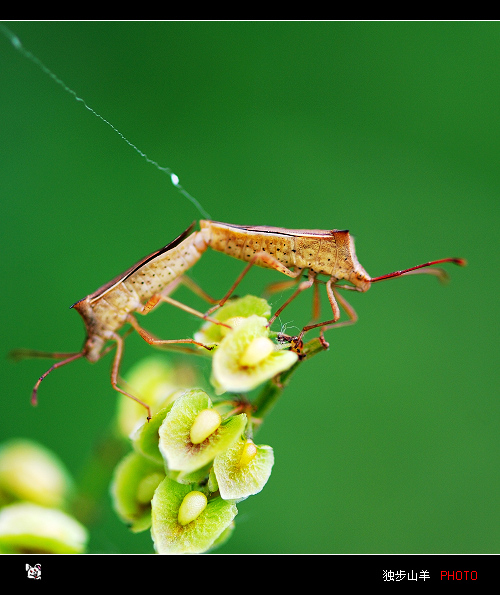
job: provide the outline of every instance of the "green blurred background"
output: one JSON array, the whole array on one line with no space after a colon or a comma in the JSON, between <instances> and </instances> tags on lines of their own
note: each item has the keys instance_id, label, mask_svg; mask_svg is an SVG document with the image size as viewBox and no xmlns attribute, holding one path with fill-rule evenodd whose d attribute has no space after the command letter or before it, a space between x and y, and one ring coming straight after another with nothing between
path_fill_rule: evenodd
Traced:
<instances>
[{"instance_id":1,"label":"green blurred background","mask_svg":"<svg viewBox=\"0 0 500 595\"><path fill-rule=\"evenodd\" d=\"M300 228L349 229L356 238L359 260L373 277L441 257L467 257L468 268L448 267L452 282L443 288L433 277L412 276L375 285L367 294L349 294L360 322L329 333L330 350L303 364L258 435L257 442L273 445L277 462L265 490L240 504L236 530L220 553L499 553L499 455L498 326L495 322L498 291L500 68L500 23L479 22L9 22L23 44L93 108L160 165L170 167L214 219L226 222ZM20 346L56 352L80 350L84 335L81 318L68 307L150 252L169 242L200 215L168 179L0 36L0 159L3 353ZM34 381L52 362L34 359L14 364L2 356L1 440L21 436L38 440L58 454L76 477L111 423L118 398L109 385L110 357L93 366L81 360L50 375L41 387L37 409L28 400ZM149 534L132 535L115 516L107 498L91 537L90 552L139 553L152 551ZM212 295L222 295L239 272L242 264L217 253L207 253L191 274ZM191 335L198 321L165 305L142 322L157 335L171 338ZM305 295L281 317L289 330L309 322L311 295ZM153 351L135 335L128 338L123 371ZM255 292L282 277L271 271L253 270L242 289ZM197 298L180 292L175 296L203 309Z\"/></svg>"}]
</instances>

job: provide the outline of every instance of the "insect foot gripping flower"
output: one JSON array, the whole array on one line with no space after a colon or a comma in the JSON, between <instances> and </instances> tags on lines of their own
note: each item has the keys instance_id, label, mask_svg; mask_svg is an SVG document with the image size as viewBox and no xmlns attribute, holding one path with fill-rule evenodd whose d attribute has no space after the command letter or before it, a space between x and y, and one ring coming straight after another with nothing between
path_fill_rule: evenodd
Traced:
<instances>
[{"instance_id":1,"label":"insect foot gripping flower","mask_svg":"<svg viewBox=\"0 0 500 595\"><path fill-rule=\"evenodd\" d=\"M283 349L273 343L269 337L269 331L266 318L255 315L251 315L228 332L221 342L213 357L211 382L219 394L226 392L247 392L280 373L288 369L298 361L297 353Z\"/></svg>"},{"instance_id":2,"label":"insect foot gripping flower","mask_svg":"<svg viewBox=\"0 0 500 595\"><path fill-rule=\"evenodd\" d=\"M197 384L197 374L191 366L172 365L166 359L158 357L148 357L133 366L124 379L134 394L140 395L141 399L150 406L153 415L174 399L177 391L182 388L187 388ZM118 402L116 421L117 427L120 434L127 438L135 430L144 423L144 407L128 397L122 395Z\"/></svg>"},{"instance_id":3,"label":"insect foot gripping flower","mask_svg":"<svg viewBox=\"0 0 500 595\"><path fill-rule=\"evenodd\" d=\"M38 553L73 554L84 552L88 538L86 529L72 517L57 509L49 508L26 502L21 502L4 507L0 512L0 553L24 553L28 551Z\"/></svg>"},{"instance_id":4,"label":"insect foot gripping flower","mask_svg":"<svg viewBox=\"0 0 500 595\"><path fill-rule=\"evenodd\" d=\"M159 429L163 422L166 416L172 408L175 401L178 397L184 394L187 390L180 390L171 395L166 406L161 408L154 414L149 422L143 422L142 426L136 429L130 436L134 450L150 460L162 466L165 465L165 460L159 448Z\"/></svg>"},{"instance_id":5,"label":"insect foot gripping flower","mask_svg":"<svg viewBox=\"0 0 500 595\"><path fill-rule=\"evenodd\" d=\"M190 485L181 484L171 479L166 477L158 487L155 492L152 503L152 534L155 550L160 554L201 553L219 544L221 539L232 526L233 520L237 513L237 509L234 503L228 502L219 497L207 498L201 489L192 489Z\"/></svg>"},{"instance_id":6,"label":"insect foot gripping flower","mask_svg":"<svg viewBox=\"0 0 500 595\"><path fill-rule=\"evenodd\" d=\"M216 409L212 409L212 402L206 393L199 389L192 389L185 392L177 398L158 430L159 440L159 449L170 471L180 471L177 481L182 481L185 475L203 468L210 464L217 455L223 452L239 439L243 433L247 422L247 417L244 413L222 420Z\"/></svg>"},{"instance_id":7,"label":"insect foot gripping flower","mask_svg":"<svg viewBox=\"0 0 500 595\"><path fill-rule=\"evenodd\" d=\"M215 458L213 467L220 495L223 499L239 501L244 499L261 491L268 480L274 463L274 455L273 450L270 446L262 445L256 446L251 439L237 441L223 453Z\"/></svg>"}]
</instances>

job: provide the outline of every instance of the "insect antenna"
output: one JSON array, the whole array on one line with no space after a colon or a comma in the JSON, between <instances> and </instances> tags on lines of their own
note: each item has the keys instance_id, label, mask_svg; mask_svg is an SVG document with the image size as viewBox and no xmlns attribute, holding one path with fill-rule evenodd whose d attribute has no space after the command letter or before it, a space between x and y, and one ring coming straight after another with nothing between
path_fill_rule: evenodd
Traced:
<instances>
[{"instance_id":1,"label":"insect antenna","mask_svg":"<svg viewBox=\"0 0 500 595\"><path fill-rule=\"evenodd\" d=\"M457 258L448 258L444 259L432 261L403 270L393 272L388 274L373 278L369 281L372 283L387 279L417 272L420 273L433 274L443 279L446 279L446 274L444 270L440 269L420 270L433 265L445 263L453 263L462 266L466 266L467 262L465 259Z\"/></svg>"},{"instance_id":2,"label":"insect antenna","mask_svg":"<svg viewBox=\"0 0 500 595\"><path fill-rule=\"evenodd\" d=\"M40 384L49 373L58 368L84 356L85 355L83 351L76 353L50 353L24 349L19 349L11 352L9 355L12 359L17 360L40 357L41 358L52 358L56 359L65 358L51 366L37 381L32 391L31 400L32 405L37 406L37 392Z\"/></svg>"}]
</instances>

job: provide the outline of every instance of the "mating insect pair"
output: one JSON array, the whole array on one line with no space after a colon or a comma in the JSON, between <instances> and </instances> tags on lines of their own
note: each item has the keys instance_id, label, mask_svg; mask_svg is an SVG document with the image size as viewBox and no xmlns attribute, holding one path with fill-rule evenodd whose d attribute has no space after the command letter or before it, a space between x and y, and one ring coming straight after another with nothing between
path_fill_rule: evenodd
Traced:
<instances>
[{"instance_id":1,"label":"mating insect pair","mask_svg":"<svg viewBox=\"0 0 500 595\"><path fill-rule=\"evenodd\" d=\"M192 339L158 339L140 326L133 313L146 314L161 302L167 302L189 313L218 324L224 324L210 318L210 314L227 301L243 278L254 265L275 269L293 280L273 285L275 290L295 286L295 291L274 314L269 324L304 290L314 286L314 317L319 317L318 275L327 276L326 289L333 317L321 322L315 322L303 328L298 338L299 343L306 332L314 328L320 328L320 337L326 348L324 333L327 329L353 323L357 320L356 312L340 294L339 290L367 291L372 283L399 276L417 273L433 274L441 278L447 277L445 271L439 268L427 268L440 263L453 263L464 266L465 259L449 258L432 261L371 279L356 257L353 239L347 230L296 230L273 227L249 227L202 220L199 231L193 231L194 223L178 237L160 250L151 254L94 292L73 305L83 318L87 336L81 351L74 353L47 353L29 350L18 350L12 353L15 358L44 357L61 360L49 368L38 380L32 392L32 403L36 404L39 385L50 372L77 359L84 358L94 363L116 346L116 351L111 370L111 383L114 389L140 403L151 414L149 406L138 398L118 387L119 369L123 353L124 338L117 333L127 322L147 342L156 346L187 343L210 348ZM208 247L248 263L221 301L212 300L184 274L197 262ZM207 313L201 313L171 298L170 294L180 283L184 283L194 291L215 304ZM340 306L344 309L349 319L340 323ZM307 270L307 280L301 281L303 275ZM345 280L350 284L338 284Z\"/></svg>"}]
</instances>

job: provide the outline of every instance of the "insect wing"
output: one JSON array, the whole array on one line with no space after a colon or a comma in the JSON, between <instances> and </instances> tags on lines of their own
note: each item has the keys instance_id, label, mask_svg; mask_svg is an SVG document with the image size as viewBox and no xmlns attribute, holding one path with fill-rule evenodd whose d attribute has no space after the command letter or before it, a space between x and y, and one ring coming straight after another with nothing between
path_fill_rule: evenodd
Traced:
<instances>
[{"instance_id":1,"label":"insect wing","mask_svg":"<svg viewBox=\"0 0 500 595\"><path fill-rule=\"evenodd\" d=\"M117 276L88 296L90 302L94 301L102 297L106 293L125 280L140 269L144 265L159 256L172 249L180 243L190 234L194 227L195 223L194 221L183 233L159 250L145 257L124 272ZM70 307L74 307L78 302L76 302Z\"/></svg>"}]
</instances>

